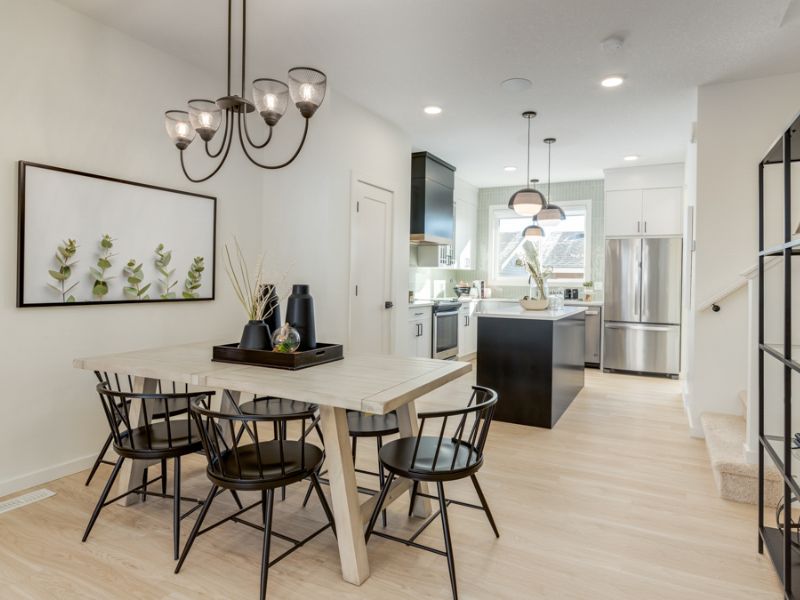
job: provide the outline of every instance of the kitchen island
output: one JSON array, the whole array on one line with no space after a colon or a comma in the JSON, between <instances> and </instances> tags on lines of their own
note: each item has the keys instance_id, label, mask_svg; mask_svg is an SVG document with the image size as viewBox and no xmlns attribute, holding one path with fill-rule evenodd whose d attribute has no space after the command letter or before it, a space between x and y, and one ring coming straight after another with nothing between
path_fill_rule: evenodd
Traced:
<instances>
[{"instance_id":1,"label":"kitchen island","mask_svg":"<svg viewBox=\"0 0 800 600\"><path fill-rule=\"evenodd\" d=\"M567 306L559 310L526 311L518 303L491 302L483 301L477 313L478 323L477 384L497 390L499 398L494 418L502 421L547 428L552 428L584 386L585 307Z\"/></svg>"}]
</instances>

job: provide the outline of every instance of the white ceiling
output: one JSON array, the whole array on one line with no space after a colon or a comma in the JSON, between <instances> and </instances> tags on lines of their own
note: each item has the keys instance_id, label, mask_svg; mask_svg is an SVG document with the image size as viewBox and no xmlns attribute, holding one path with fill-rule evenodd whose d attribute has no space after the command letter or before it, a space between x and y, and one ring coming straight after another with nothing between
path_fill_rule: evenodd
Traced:
<instances>
[{"instance_id":1,"label":"white ceiling","mask_svg":"<svg viewBox=\"0 0 800 600\"><path fill-rule=\"evenodd\" d=\"M518 114L529 108L540 112L534 123L534 177L546 177L544 136L559 138L553 149L553 180L599 178L604 168L624 166L623 155L639 154L639 165L682 161L693 121L694 88L705 83L800 71L800 11L797 0L473 0L250 0L248 7L248 81L258 76L283 76L294 65L313 65L327 72L331 86L393 122L409 134L415 149L426 149L457 166L459 176L481 187L524 182L525 122ZM63 3L159 48L220 74L220 90L187 90L187 97L222 95L225 64L226 0L59 0ZM501 89L499 83L508 77L526 77L534 82L528 91L512 93ZM625 36L625 47L615 55L603 52L600 42L612 34ZM605 74L625 73L626 84L610 91L597 83ZM422 106L440 104L445 111L436 118L422 114ZM521 167L515 174L502 171L507 164Z\"/></svg>"}]
</instances>

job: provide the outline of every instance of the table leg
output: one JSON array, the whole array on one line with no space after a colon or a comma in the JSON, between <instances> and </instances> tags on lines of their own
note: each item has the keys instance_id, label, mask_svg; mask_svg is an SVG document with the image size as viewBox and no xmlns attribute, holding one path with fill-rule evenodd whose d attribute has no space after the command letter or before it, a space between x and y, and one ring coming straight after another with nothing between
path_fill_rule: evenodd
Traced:
<instances>
[{"instance_id":1,"label":"table leg","mask_svg":"<svg viewBox=\"0 0 800 600\"><path fill-rule=\"evenodd\" d=\"M399 432L401 437L412 437L418 435L419 431L419 425L414 401L412 400L396 409ZM414 516L422 518L428 517L431 513L431 500L422 496L417 496L413 511ZM429 494L427 483L420 481L418 490L424 494ZM409 500L411 496L411 492L409 489Z\"/></svg>"},{"instance_id":2,"label":"table leg","mask_svg":"<svg viewBox=\"0 0 800 600\"><path fill-rule=\"evenodd\" d=\"M330 485L332 505L336 526L343 580L356 585L363 583L369 577L369 567L355 473L349 441L349 434L345 409L322 405L320 409L321 425L325 441L327 466Z\"/></svg>"},{"instance_id":3,"label":"table leg","mask_svg":"<svg viewBox=\"0 0 800 600\"><path fill-rule=\"evenodd\" d=\"M129 459L124 461L118 477L117 494L122 494L142 484L143 470L154 461L133 460ZM158 380L136 376L133 381L133 393L139 394L144 393L156 393ZM141 411L141 401L131 401L129 416L131 423L141 427L144 423L144 417ZM130 506L140 501L139 494L131 494L120 499L118 503L123 506Z\"/></svg>"}]
</instances>

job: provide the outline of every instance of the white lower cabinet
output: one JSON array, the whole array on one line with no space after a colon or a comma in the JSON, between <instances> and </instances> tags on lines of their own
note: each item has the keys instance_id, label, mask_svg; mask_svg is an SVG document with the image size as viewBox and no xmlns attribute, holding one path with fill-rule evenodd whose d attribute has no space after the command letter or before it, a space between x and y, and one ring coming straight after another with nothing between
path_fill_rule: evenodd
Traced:
<instances>
[{"instance_id":1,"label":"white lower cabinet","mask_svg":"<svg viewBox=\"0 0 800 600\"><path fill-rule=\"evenodd\" d=\"M411 306L409 309L408 334L407 348L409 356L431 358L432 354L432 309L430 306L424 307L417 307Z\"/></svg>"},{"instance_id":2,"label":"white lower cabinet","mask_svg":"<svg viewBox=\"0 0 800 600\"><path fill-rule=\"evenodd\" d=\"M458 357L465 357L477 352L477 318L475 314L477 306L477 301L471 301L469 302L464 302L459 310L458 352Z\"/></svg>"}]
</instances>

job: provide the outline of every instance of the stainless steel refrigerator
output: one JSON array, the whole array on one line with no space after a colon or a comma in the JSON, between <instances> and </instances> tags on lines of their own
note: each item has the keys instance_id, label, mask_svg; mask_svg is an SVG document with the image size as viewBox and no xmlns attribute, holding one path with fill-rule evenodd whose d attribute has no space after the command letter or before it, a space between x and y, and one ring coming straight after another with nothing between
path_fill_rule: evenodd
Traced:
<instances>
[{"instance_id":1,"label":"stainless steel refrigerator","mask_svg":"<svg viewBox=\"0 0 800 600\"><path fill-rule=\"evenodd\" d=\"M603 369L677 376L680 370L680 340L682 261L682 238L624 238L606 240L605 257L604 353Z\"/></svg>"}]
</instances>

